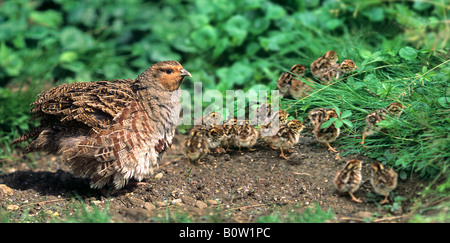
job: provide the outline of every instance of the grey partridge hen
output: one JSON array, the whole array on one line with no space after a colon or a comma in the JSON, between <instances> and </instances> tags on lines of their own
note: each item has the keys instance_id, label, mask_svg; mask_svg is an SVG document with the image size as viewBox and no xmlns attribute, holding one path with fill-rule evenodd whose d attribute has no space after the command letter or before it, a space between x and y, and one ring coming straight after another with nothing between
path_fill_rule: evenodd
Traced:
<instances>
[{"instance_id":1,"label":"grey partridge hen","mask_svg":"<svg viewBox=\"0 0 450 243\"><path fill-rule=\"evenodd\" d=\"M153 173L154 168L162 158L165 151L171 146L176 127L179 121L180 103L180 92L179 88L186 76L192 76L178 61L163 61L152 65L134 80L131 79L64 84L41 93L33 104L32 112L35 119L39 119L41 125L29 131L14 141L13 144L32 139L31 143L26 147L26 152L39 151L62 155L66 163L77 177L91 178L91 188L100 188L112 184L117 189L123 188L131 178L141 181L146 175Z\"/></svg>"}]
</instances>

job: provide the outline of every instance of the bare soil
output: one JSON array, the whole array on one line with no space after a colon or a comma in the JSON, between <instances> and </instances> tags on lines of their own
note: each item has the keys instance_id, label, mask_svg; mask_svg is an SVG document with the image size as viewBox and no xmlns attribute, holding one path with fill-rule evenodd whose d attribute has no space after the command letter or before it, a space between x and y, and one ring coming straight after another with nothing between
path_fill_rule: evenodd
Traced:
<instances>
[{"instance_id":1,"label":"bare soil","mask_svg":"<svg viewBox=\"0 0 450 243\"><path fill-rule=\"evenodd\" d=\"M47 217L66 217L78 209L72 207L74 199L84 201L88 207L96 206L101 209L108 207L113 222L182 222L187 219L191 222L257 222L258 218L276 212L280 215L297 214L317 204L325 211L331 208L336 217L328 222L365 222L369 217L371 222L406 222L409 218L413 200L426 184L414 175L404 181L400 180L397 188L390 197L391 203L383 206L378 203L383 197L374 195L368 180L368 166L372 160L359 156L341 156L337 159L335 153L328 151L326 147L317 144L309 134L304 134L289 160L279 158L279 152L271 149L261 143L256 146L256 151L233 151L220 155L212 153L201 160L206 163L199 165L189 165L181 153L180 144L184 137L179 133L173 146L154 175L145 179L141 184L133 183L122 192L115 195L106 196L98 190L90 189L88 179L75 178L57 156L38 155L32 163L26 161L31 159L22 154L23 159L13 162L4 162L1 168L0 183L11 189L0 194L0 208L26 214L29 218L46 212ZM355 158L364 160L363 175L364 182L355 195L364 203L354 203L348 195L338 195L332 183L335 174L348 160ZM392 205L398 195L406 199L398 203L399 207Z\"/></svg>"}]
</instances>

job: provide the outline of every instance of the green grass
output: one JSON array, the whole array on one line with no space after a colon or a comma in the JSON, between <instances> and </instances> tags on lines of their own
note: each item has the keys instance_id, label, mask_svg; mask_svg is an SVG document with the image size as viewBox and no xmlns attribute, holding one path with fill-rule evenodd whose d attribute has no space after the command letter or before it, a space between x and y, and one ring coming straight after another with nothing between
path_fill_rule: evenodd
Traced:
<instances>
[{"instance_id":1,"label":"green grass","mask_svg":"<svg viewBox=\"0 0 450 243\"><path fill-rule=\"evenodd\" d=\"M257 218L257 223L323 223L334 218L334 211L330 208L324 211L316 202L314 208L308 207L301 212L297 212L299 207L297 204L297 208L293 208L290 213L285 213L283 214L278 211L266 216L261 216Z\"/></svg>"}]
</instances>

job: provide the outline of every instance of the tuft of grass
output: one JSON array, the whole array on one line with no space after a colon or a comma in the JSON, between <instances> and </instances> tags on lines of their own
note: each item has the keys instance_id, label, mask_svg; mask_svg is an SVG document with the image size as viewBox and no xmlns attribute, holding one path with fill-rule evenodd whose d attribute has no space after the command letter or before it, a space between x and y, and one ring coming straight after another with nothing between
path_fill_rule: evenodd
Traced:
<instances>
[{"instance_id":1,"label":"tuft of grass","mask_svg":"<svg viewBox=\"0 0 450 243\"><path fill-rule=\"evenodd\" d=\"M296 212L288 213L281 213L278 211L266 216L262 216L257 218L257 223L323 223L334 218L334 214L333 209L329 208L325 211L319 206L316 201L314 208L309 207L301 213Z\"/></svg>"},{"instance_id":2,"label":"tuft of grass","mask_svg":"<svg viewBox=\"0 0 450 243\"><path fill-rule=\"evenodd\" d=\"M78 197L78 199L73 201L69 207L66 208L70 209L64 213L66 214L62 217L54 218L49 222L60 223L108 223L112 222L111 220L111 216L109 212L109 199L106 203L103 209L100 208L94 204L87 205L85 202Z\"/></svg>"}]
</instances>

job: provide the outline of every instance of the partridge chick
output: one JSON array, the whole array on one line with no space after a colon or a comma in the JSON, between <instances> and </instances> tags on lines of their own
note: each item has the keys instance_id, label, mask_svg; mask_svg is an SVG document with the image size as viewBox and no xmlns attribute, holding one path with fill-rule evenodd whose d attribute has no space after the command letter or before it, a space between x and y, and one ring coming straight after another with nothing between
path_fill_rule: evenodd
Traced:
<instances>
[{"instance_id":1,"label":"partridge chick","mask_svg":"<svg viewBox=\"0 0 450 243\"><path fill-rule=\"evenodd\" d=\"M241 152L241 147L246 147L249 151L253 151L257 150L252 148L256 143L257 142L259 137L259 133L257 129L246 121L246 123L238 128L237 131L235 138L235 143L238 147L239 148L239 152Z\"/></svg>"},{"instance_id":2,"label":"partridge chick","mask_svg":"<svg viewBox=\"0 0 450 243\"><path fill-rule=\"evenodd\" d=\"M378 109L368 114L365 119L366 126L363 132L361 144L364 145L365 136L366 137L372 135L380 131L381 127L375 125L381 121L385 120L388 114L395 117L399 117L403 111L404 107L403 105L397 102L395 102L390 104L387 108L388 109Z\"/></svg>"},{"instance_id":3,"label":"partridge chick","mask_svg":"<svg viewBox=\"0 0 450 243\"><path fill-rule=\"evenodd\" d=\"M352 72L357 69L358 69L355 63L351 60L347 60L349 59L343 61L343 62L339 64L335 64L330 68L329 69L324 71L320 76L320 80L325 84L329 84L330 81L333 81L333 79L339 79L343 77L345 75Z\"/></svg>"},{"instance_id":4,"label":"partridge chick","mask_svg":"<svg viewBox=\"0 0 450 243\"><path fill-rule=\"evenodd\" d=\"M223 143L224 140L227 139L224 129L222 125L215 125L212 127L207 129L206 134L206 138L208 143L209 149L210 150L215 150L216 152L220 154L225 152L224 148L221 147Z\"/></svg>"},{"instance_id":5,"label":"partridge chick","mask_svg":"<svg viewBox=\"0 0 450 243\"><path fill-rule=\"evenodd\" d=\"M197 119L194 123L194 125L199 126L205 125L207 126L220 125L222 122L222 116L220 113L213 111L210 112Z\"/></svg>"},{"instance_id":6,"label":"partridge chick","mask_svg":"<svg viewBox=\"0 0 450 243\"><path fill-rule=\"evenodd\" d=\"M189 135L183 142L183 153L186 157L188 161L189 165L193 159L197 164L202 164L204 163L200 161L209 151L209 145L207 139L205 135L206 134L206 130L202 128L195 128L197 129L192 129Z\"/></svg>"},{"instance_id":7,"label":"partridge chick","mask_svg":"<svg viewBox=\"0 0 450 243\"><path fill-rule=\"evenodd\" d=\"M294 64L288 72L284 72L279 78L277 82L277 87L280 92L282 97L283 97L288 94L290 88L292 84L292 82L295 78L295 76L303 76L305 72L305 66L298 64Z\"/></svg>"},{"instance_id":8,"label":"partridge chick","mask_svg":"<svg viewBox=\"0 0 450 243\"><path fill-rule=\"evenodd\" d=\"M286 111L282 110L279 110L277 114L279 115L273 114L270 119L268 119L266 123L261 125L259 129L259 133L263 141L267 143L273 149L277 150L279 148L275 147L272 147L272 145L269 141L270 137L276 135L278 132L280 127L287 124L289 115Z\"/></svg>"},{"instance_id":9,"label":"partridge chick","mask_svg":"<svg viewBox=\"0 0 450 243\"><path fill-rule=\"evenodd\" d=\"M290 159L284 153L285 149L290 153L295 152L291 149L299 142L300 133L303 129L303 124L299 121L294 119L289 121L288 121L286 125L281 126L279 130L276 135L268 137L268 142L272 148L279 148L281 152L280 157L286 159Z\"/></svg>"},{"instance_id":10,"label":"partridge chick","mask_svg":"<svg viewBox=\"0 0 450 243\"><path fill-rule=\"evenodd\" d=\"M310 70L313 76L317 78L321 78L322 74L327 70L337 63L338 57L336 52L332 50L326 52L320 57L314 61L313 62L310 66Z\"/></svg>"},{"instance_id":11,"label":"partridge chick","mask_svg":"<svg viewBox=\"0 0 450 243\"><path fill-rule=\"evenodd\" d=\"M238 123L238 121L236 117L228 117L224 122L223 127L226 138L222 141L222 146L225 146L227 151L229 151L230 147L230 145L234 145L236 138L239 126L237 123Z\"/></svg>"},{"instance_id":12,"label":"partridge chick","mask_svg":"<svg viewBox=\"0 0 450 243\"><path fill-rule=\"evenodd\" d=\"M384 204L389 202L388 197L390 192L396 188L398 175L392 168L386 170L380 162L376 162L371 165L371 169L370 182L375 192L386 197L379 204Z\"/></svg>"},{"instance_id":13,"label":"partridge chick","mask_svg":"<svg viewBox=\"0 0 450 243\"><path fill-rule=\"evenodd\" d=\"M300 78L295 78L291 81L291 85L288 91L288 98L289 96L295 99L299 99L307 96L310 92L312 88L311 89L311 84L313 84L312 80L306 77L298 77Z\"/></svg>"},{"instance_id":14,"label":"partridge chick","mask_svg":"<svg viewBox=\"0 0 450 243\"><path fill-rule=\"evenodd\" d=\"M61 155L75 176L91 179L91 188L101 188L110 183L117 189L123 188L131 178L141 181L145 176L153 173L154 168L162 158L166 150L171 146L177 124L179 120L180 104L180 93L179 88L186 76L192 76L176 61L163 61L152 65L134 80L128 79L118 79L110 81L85 82L64 84L41 93L33 104L32 112L34 118L40 120L40 126L29 131L14 141L13 144L33 139L26 149L27 152L40 151Z\"/></svg>"},{"instance_id":15,"label":"partridge chick","mask_svg":"<svg viewBox=\"0 0 450 243\"><path fill-rule=\"evenodd\" d=\"M362 161L354 159L347 162L343 169L338 171L333 181L334 186L335 186L339 193L348 193L351 197L353 201L360 203L363 201L355 197L353 193L358 190L362 182L362 177L361 173Z\"/></svg>"},{"instance_id":16,"label":"partridge chick","mask_svg":"<svg viewBox=\"0 0 450 243\"><path fill-rule=\"evenodd\" d=\"M324 108L316 108L309 113L309 119L313 124L314 128L313 133L317 141L321 143L326 145L331 152L339 152L333 148L330 143L336 140L340 133L340 128L335 128L334 122L326 128L321 128L322 124L327 121L331 118L337 118L337 114L334 109Z\"/></svg>"}]
</instances>

